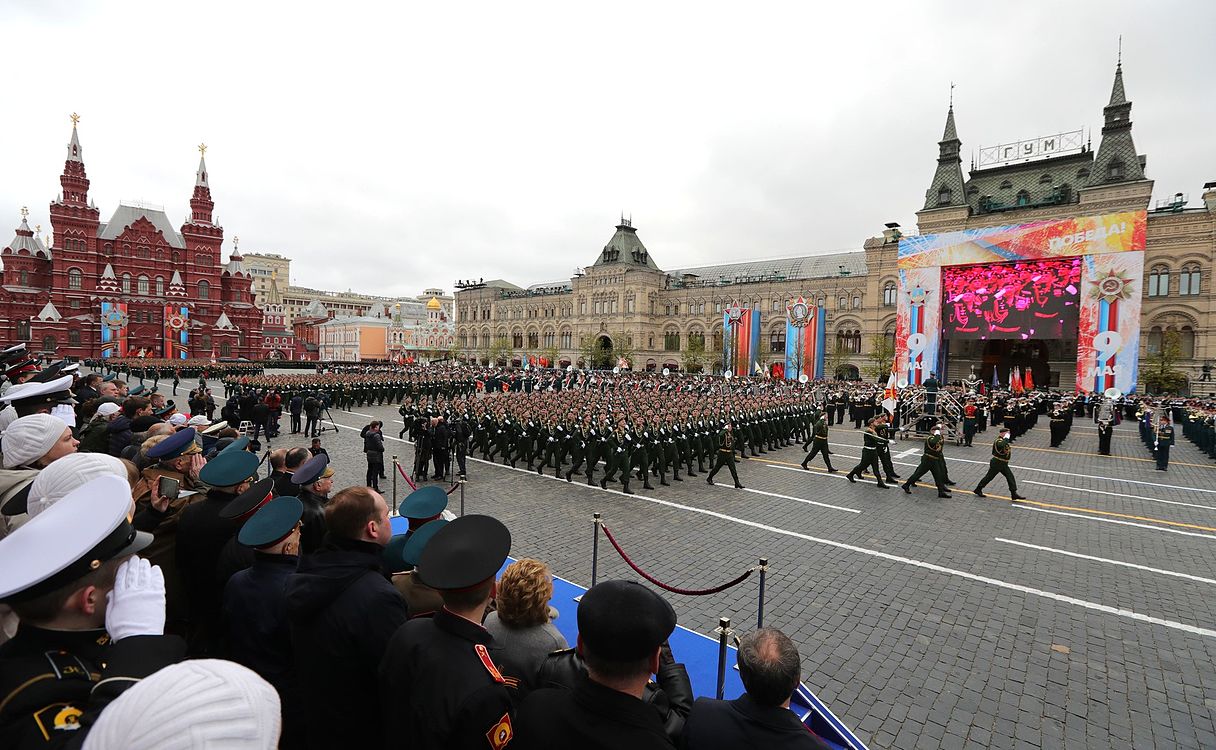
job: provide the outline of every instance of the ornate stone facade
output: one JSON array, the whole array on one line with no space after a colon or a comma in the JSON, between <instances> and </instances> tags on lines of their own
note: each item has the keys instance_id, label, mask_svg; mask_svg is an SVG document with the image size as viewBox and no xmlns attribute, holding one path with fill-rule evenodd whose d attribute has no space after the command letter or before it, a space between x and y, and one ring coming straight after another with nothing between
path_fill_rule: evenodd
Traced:
<instances>
[{"instance_id":1,"label":"ornate stone facade","mask_svg":"<svg viewBox=\"0 0 1216 750\"><path fill-rule=\"evenodd\" d=\"M885 340L894 340L898 279L897 254L900 229L894 224L854 252L746 262L671 271L661 270L629 221L623 219L595 262L570 280L523 287L501 280L461 284L455 299L457 347L468 357L488 361L492 353L512 361L553 356L558 363L612 365L622 348L629 353L634 369L681 368L691 341L705 341L704 369L721 371L722 307L736 301L761 309L760 361L767 366L784 359L785 305L799 294L826 307L830 365L848 377L875 365ZM1137 154L1131 136L1130 105L1119 67L1105 113L1099 149L1033 161L962 172L961 142L951 106L939 151L937 166L917 222L921 234L1148 208L1148 220L1141 353L1152 351L1170 327L1181 333L1184 358L1180 365L1194 384L1204 363L1216 358L1216 303L1211 276L1216 245L1216 183L1206 184L1201 206L1188 207L1183 196L1150 207L1153 183L1145 177L1147 160ZM984 352L952 353L949 378L962 378ZM1071 383L1067 350L1057 345L1053 364L1063 384Z\"/></svg>"}]
</instances>

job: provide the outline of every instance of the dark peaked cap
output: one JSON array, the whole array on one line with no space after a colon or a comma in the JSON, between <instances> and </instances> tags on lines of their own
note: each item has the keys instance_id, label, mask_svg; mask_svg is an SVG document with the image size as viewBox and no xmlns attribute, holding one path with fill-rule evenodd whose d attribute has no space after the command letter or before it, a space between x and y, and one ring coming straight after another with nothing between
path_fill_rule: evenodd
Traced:
<instances>
[{"instance_id":1,"label":"dark peaked cap","mask_svg":"<svg viewBox=\"0 0 1216 750\"><path fill-rule=\"evenodd\" d=\"M511 538L509 530L498 519L483 515L468 515L451 521L433 536L421 554L415 573L427 585L438 590L456 590L470 588L492 577L498 572L510 551Z\"/></svg>"},{"instance_id":2,"label":"dark peaked cap","mask_svg":"<svg viewBox=\"0 0 1216 750\"><path fill-rule=\"evenodd\" d=\"M586 592L580 601L577 612L579 634L584 643L596 656L613 661L631 661L647 657L672 634L677 622L676 614L670 604L659 595L635 582L619 580L610 580L598 584Z\"/></svg>"}]
</instances>

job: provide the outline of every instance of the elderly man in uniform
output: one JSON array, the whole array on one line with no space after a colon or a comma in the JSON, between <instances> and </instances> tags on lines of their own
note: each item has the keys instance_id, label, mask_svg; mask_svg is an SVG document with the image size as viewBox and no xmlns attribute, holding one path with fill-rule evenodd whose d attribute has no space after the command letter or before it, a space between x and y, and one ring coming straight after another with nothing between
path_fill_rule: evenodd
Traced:
<instances>
[{"instance_id":1,"label":"elderly man in uniform","mask_svg":"<svg viewBox=\"0 0 1216 750\"><path fill-rule=\"evenodd\" d=\"M12 607L21 620L15 637L0 647L0 747L11 749L78 746L105 706L137 681L183 658L186 647L179 637L165 636L165 589L159 569L134 555L148 546L152 537L131 527L129 484L118 476L100 476L78 488L0 542L0 600Z\"/></svg>"},{"instance_id":2,"label":"elderly man in uniform","mask_svg":"<svg viewBox=\"0 0 1216 750\"><path fill-rule=\"evenodd\" d=\"M644 750L674 747L655 708L642 700L650 675L659 672L663 646L676 626L676 613L662 597L634 582L614 580L603 582L588 590L579 603L577 649L585 661L588 675L575 689L547 688L534 691L521 702L514 724L516 740L511 749L567 747L591 750L625 748Z\"/></svg>"},{"instance_id":3,"label":"elderly man in uniform","mask_svg":"<svg viewBox=\"0 0 1216 750\"><path fill-rule=\"evenodd\" d=\"M325 533L325 520L324 509L334 482L334 469L330 466L328 454L319 454L306 461L292 473L291 480L295 489L291 494L299 497L304 507L302 512L301 551L305 554L310 554L321 547Z\"/></svg>"},{"instance_id":4,"label":"elderly man in uniform","mask_svg":"<svg viewBox=\"0 0 1216 750\"><path fill-rule=\"evenodd\" d=\"M400 745L415 750L442 750L450 748L505 748L513 740L511 691L518 685L514 678L503 677L492 656L494 640L481 624L485 609L494 594L496 574L510 551L511 535L501 522L489 516L471 515L454 520L436 532L422 552L416 570L417 579L440 592L445 606L429 618L420 617L404 623L391 638L379 668L380 692L387 729L402 733Z\"/></svg>"}]
</instances>

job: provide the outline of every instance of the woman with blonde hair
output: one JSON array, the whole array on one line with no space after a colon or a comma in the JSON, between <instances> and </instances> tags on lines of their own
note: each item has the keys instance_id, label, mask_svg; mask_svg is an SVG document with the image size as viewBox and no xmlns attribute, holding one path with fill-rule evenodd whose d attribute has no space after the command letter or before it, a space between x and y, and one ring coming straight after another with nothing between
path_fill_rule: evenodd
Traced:
<instances>
[{"instance_id":1,"label":"woman with blonde hair","mask_svg":"<svg viewBox=\"0 0 1216 750\"><path fill-rule=\"evenodd\" d=\"M528 684L532 681L546 655L554 651L569 648L567 641L551 621L558 615L548 604L553 594L552 574L547 565L539 560L524 558L513 563L505 569L497 584L496 610L487 616L484 625L494 638L496 645L502 649L502 656L509 674L518 675Z\"/></svg>"}]
</instances>

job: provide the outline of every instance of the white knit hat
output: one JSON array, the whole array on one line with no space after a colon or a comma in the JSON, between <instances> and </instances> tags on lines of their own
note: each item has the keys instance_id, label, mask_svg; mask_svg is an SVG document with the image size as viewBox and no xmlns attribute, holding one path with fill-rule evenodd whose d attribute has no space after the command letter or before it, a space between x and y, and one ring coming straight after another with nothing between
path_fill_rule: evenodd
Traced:
<instances>
[{"instance_id":1,"label":"white knit hat","mask_svg":"<svg viewBox=\"0 0 1216 750\"><path fill-rule=\"evenodd\" d=\"M95 453L75 453L63 457L51 463L39 473L31 485L27 503L27 513L32 518L53 505L73 490L99 476L108 475L116 475L125 480L128 476L126 467L121 460L107 454Z\"/></svg>"},{"instance_id":2,"label":"white knit hat","mask_svg":"<svg viewBox=\"0 0 1216 750\"><path fill-rule=\"evenodd\" d=\"M186 415L179 413L173 413L169 419L169 423L175 426L182 426L187 424L187 419Z\"/></svg>"},{"instance_id":3,"label":"white knit hat","mask_svg":"<svg viewBox=\"0 0 1216 750\"><path fill-rule=\"evenodd\" d=\"M5 470L28 464L42 457L52 449L62 436L66 427L63 421L48 414L37 413L18 418L13 421L4 432L3 439L0 449L3 453L3 463Z\"/></svg>"},{"instance_id":4,"label":"white knit hat","mask_svg":"<svg viewBox=\"0 0 1216 750\"><path fill-rule=\"evenodd\" d=\"M189 418L189 419L185 424L190 427L204 427L210 424L210 422L205 415L196 415Z\"/></svg>"},{"instance_id":5,"label":"white knit hat","mask_svg":"<svg viewBox=\"0 0 1216 750\"><path fill-rule=\"evenodd\" d=\"M104 417L108 417L118 412L122 409L118 404L111 401L101 403L97 408L96 414Z\"/></svg>"},{"instance_id":6,"label":"white knit hat","mask_svg":"<svg viewBox=\"0 0 1216 750\"><path fill-rule=\"evenodd\" d=\"M274 688L254 672L236 663L222 660L202 659L182 662L164 668L135 684L105 708L84 741L84 750L185 750L219 748L230 750L272 750L277 747L281 728L280 699Z\"/></svg>"}]
</instances>

